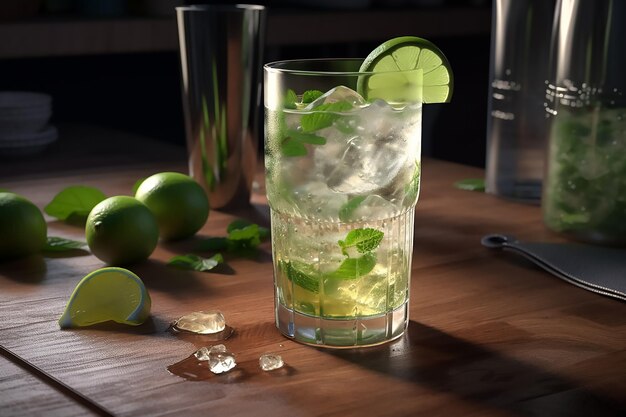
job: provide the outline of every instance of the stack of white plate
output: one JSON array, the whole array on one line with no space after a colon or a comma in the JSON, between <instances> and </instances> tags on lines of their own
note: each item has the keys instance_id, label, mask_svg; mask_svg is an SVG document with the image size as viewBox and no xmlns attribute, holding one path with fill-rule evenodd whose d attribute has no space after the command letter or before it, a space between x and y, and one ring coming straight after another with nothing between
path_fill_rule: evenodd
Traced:
<instances>
[{"instance_id":1,"label":"stack of white plate","mask_svg":"<svg viewBox=\"0 0 626 417\"><path fill-rule=\"evenodd\" d=\"M56 128L48 124L50 118L52 114L52 97L46 94L30 92L0 92L0 155L25 155L37 153L58 139L58 133Z\"/></svg>"}]
</instances>

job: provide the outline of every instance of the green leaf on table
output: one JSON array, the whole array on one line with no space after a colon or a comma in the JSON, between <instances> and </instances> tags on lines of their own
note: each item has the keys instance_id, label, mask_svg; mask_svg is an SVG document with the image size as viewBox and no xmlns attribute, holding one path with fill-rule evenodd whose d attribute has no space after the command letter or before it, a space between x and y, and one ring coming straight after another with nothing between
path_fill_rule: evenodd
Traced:
<instances>
[{"instance_id":1,"label":"green leaf on table","mask_svg":"<svg viewBox=\"0 0 626 417\"><path fill-rule=\"evenodd\" d=\"M237 230L243 229L254 224L254 223L244 219L236 219L230 223L227 227L227 233ZM263 240L269 237L269 229L258 225L256 225L258 229L258 233L261 240Z\"/></svg>"},{"instance_id":2,"label":"green leaf on table","mask_svg":"<svg viewBox=\"0 0 626 417\"><path fill-rule=\"evenodd\" d=\"M319 293L319 280L317 271L314 270L312 266L302 262L293 261L291 262L282 262L281 265L287 276L287 278L295 284L315 294Z\"/></svg>"},{"instance_id":3,"label":"green leaf on table","mask_svg":"<svg viewBox=\"0 0 626 417\"><path fill-rule=\"evenodd\" d=\"M485 190L485 180L481 178L471 178L469 179L465 179L455 182L454 185L456 188L469 191L473 191L484 192Z\"/></svg>"},{"instance_id":4,"label":"green leaf on table","mask_svg":"<svg viewBox=\"0 0 626 417\"><path fill-rule=\"evenodd\" d=\"M49 204L44 207L45 213L60 220L67 220L71 217L77 217L86 218L91 210L100 202L106 199L106 195L101 191L94 187L77 185L79 186L71 186L64 189L55 196Z\"/></svg>"},{"instance_id":5,"label":"green leaf on table","mask_svg":"<svg viewBox=\"0 0 626 417\"><path fill-rule=\"evenodd\" d=\"M356 258L348 258L344 260L337 270L327 275L327 278L347 280L359 278L371 272L376 264L376 256L372 253L368 253Z\"/></svg>"},{"instance_id":6,"label":"green leaf on table","mask_svg":"<svg viewBox=\"0 0 626 417\"><path fill-rule=\"evenodd\" d=\"M360 228L349 231L344 240L339 240L338 243L341 248L342 252L345 256L349 256L348 251L349 248L355 247L360 254L365 254L374 250L378 247L384 236L384 232L371 228Z\"/></svg>"},{"instance_id":7,"label":"green leaf on table","mask_svg":"<svg viewBox=\"0 0 626 417\"><path fill-rule=\"evenodd\" d=\"M316 90L308 90L303 93L302 98L302 103L304 104L308 104L312 102L323 95L324 94L322 91Z\"/></svg>"},{"instance_id":8,"label":"green leaf on table","mask_svg":"<svg viewBox=\"0 0 626 417\"><path fill-rule=\"evenodd\" d=\"M196 250L203 251L216 251L239 252L245 253L256 249L261 242L269 237L269 229L260 226L244 219L236 219L227 226L228 237L217 237L205 238L198 243Z\"/></svg>"},{"instance_id":9,"label":"green leaf on table","mask_svg":"<svg viewBox=\"0 0 626 417\"><path fill-rule=\"evenodd\" d=\"M340 117L339 113L353 109L353 105L346 101L338 101L340 102L322 104L314 108L311 113L303 115L301 119L301 127L304 132L313 132L331 126L336 119Z\"/></svg>"},{"instance_id":10,"label":"green leaf on table","mask_svg":"<svg viewBox=\"0 0 626 417\"><path fill-rule=\"evenodd\" d=\"M228 232L228 239L232 242L236 242L244 247L248 248L257 247L260 243L260 239L259 226L255 224L250 224L250 225L237 229L233 229Z\"/></svg>"},{"instance_id":11,"label":"green leaf on table","mask_svg":"<svg viewBox=\"0 0 626 417\"><path fill-rule=\"evenodd\" d=\"M134 196L139 188L146 178L139 178L134 184L132 190L132 195Z\"/></svg>"},{"instance_id":12,"label":"green leaf on table","mask_svg":"<svg viewBox=\"0 0 626 417\"><path fill-rule=\"evenodd\" d=\"M245 219L236 219L231 222L227 227L226 231L229 233L235 230L243 229L253 224L253 223Z\"/></svg>"},{"instance_id":13,"label":"green leaf on table","mask_svg":"<svg viewBox=\"0 0 626 417\"><path fill-rule=\"evenodd\" d=\"M270 232L269 228L259 226L258 231L259 229L259 236L261 241L266 241L270 236Z\"/></svg>"},{"instance_id":14,"label":"green leaf on table","mask_svg":"<svg viewBox=\"0 0 626 417\"><path fill-rule=\"evenodd\" d=\"M180 255L172 257L168 262L167 265L183 269L205 272L214 269L218 265L224 262L223 256L219 253L218 253L209 258L205 258L192 254Z\"/></svg>"},{"instance_id":15,"label":"green leaf on table","mask_svg":"<svg viewBox=\"0 0 626 417\"><path fill-rule=\"evenodd\" d=\"M361 203L365 200L366 196L357 196L353 197L343 204L339 211L338 217L342 222L347 222L351 220L355 210L359 207Z\"/></svg>"},{"instance_id":16,"label":"green leaf on table","mask_svg":"<svg viewBox=\"0 0 626 417\"><path fill-rule=\"evenodd\" d=\"M87 242L78 241L65 238L52 236L48 236L46 245L43 251L50 252L58 252L75 250L79 249L83 249L87 246Z\"/></svg>"}]
</instances>

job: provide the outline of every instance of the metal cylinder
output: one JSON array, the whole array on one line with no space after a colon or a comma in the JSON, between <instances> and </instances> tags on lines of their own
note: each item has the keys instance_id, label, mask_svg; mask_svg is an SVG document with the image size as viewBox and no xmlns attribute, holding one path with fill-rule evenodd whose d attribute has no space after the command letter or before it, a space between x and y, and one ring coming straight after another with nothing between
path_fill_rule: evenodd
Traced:
<instances>
[{"instance_id":1,"label":"metal cylinder","mask_svg":"<svg viewBox=\"0 0 626 417\"><path fill-rule=\"evenodd\" d=\"M235 209L249 204L251 188L256 166L258 135L257 124L261 85L260 74L264 38L265 18L265 7L256 5L195 5L176 8L182 77L182 92L190 175L200 183L207 191L212 208Z\"/></svg>"}]
</instances>

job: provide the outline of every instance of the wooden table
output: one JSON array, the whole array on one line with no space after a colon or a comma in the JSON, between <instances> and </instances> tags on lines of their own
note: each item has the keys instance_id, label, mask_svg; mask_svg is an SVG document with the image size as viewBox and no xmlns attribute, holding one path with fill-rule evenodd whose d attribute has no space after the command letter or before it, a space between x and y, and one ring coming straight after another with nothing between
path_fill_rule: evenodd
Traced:
<instances>
[{"instance_id":1,"label":"wooden table","mask_svg":"<svg viewBox=\"0 0 626 417\"><path fill-rule=\"evenodd\" d=\"M125 416L368 416L609 416L626 415L626 305L576 288L511 255L485 250L479 242L482 235L502 231L526 240L559 241L542 227L539 207L509 202L481 193L456 190L451 184L458 179L483 176L483 170L432 160L424 162L422 192L416 216L409 327L405 336L393 343L373 348L343 351L311 348L280 336L273 323L273 295L270 247L266 243L257 259L228 258L232 274L198 273L170 269L163 264L172 254L189 252L190 243L160 244L150 260L132 268L145 282L153 299L152 320L139 327L110 326L60 331L56 323L74 286L85 274L104 265L95 256L42 257L0 265L0 344L116 415ZM238 366L233 372L200 381L188 381L167 372L166 367L191 355L203 342L183 340L167 331L170 321L187 312L215 308L221 309L237 333L225 343L237 356ZM0 356L0 415L78 416L98 413L85 405L5 357ZM108 195L129 194L135 180L160 170L185 169L182 161L105 170L96 169L0 182L0 186L25 195L41 207L64 186L81 183L100 187ZM234 215L213 211L200 235L221 236ZM289 367L270 374L258 369L258 357L265 352L280 353ZM82 230L49 219L49 234L81 238ZM261 194L255 195L256 206L244 215L266 223L268 210Z\"/></svg>"}]
</instances>

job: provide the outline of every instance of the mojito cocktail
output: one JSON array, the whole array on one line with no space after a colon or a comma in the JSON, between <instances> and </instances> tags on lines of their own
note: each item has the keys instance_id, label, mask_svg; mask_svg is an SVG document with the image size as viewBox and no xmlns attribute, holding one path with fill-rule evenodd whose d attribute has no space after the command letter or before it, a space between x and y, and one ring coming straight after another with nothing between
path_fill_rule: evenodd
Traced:
<instances>
[{"instance_id":1,"label":"mojito cocktail","mask_svg":"<svg viewBox=\"0 0 626 417\"><path fill-rule=\"evenodd\" d=\"M580 240L612 245L626 245L626 224L624 220L626 213L626 161L624 157L626 146L626 108L605 108L599 106L576 108L561 106L553 118L548 156L548 168L544 194L543 211L545 224L551 229Z\"/></svg>"},{"instance_id":2,"label":"mojito cocktail","mask_svg":"<svg viewBox=\"0 0 626 417\"><path fill-rule=\"evenodd\" d=\"M420 188L423 69L383 71L384 75L362 71L363 60L312 60L276 62L265 66L265 157L267 194L271 212L277 326L283 334L303 343L334 347L348 347L374 345L395 339L403 334L407 324L413 238L414 212Z\"/></svg>"}]
</instances>

